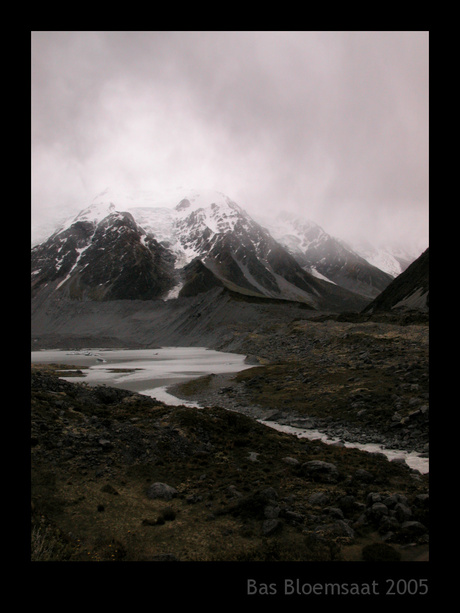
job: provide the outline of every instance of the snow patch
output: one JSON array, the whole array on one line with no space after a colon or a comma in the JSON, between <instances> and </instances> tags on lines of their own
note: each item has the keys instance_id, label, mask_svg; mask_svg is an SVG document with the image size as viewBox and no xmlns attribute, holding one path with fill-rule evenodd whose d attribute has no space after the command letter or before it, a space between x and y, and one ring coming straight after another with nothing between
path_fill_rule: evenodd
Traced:
<instances>
[{"instance_id":1,"label":"snow patch","mask_svg":"<svg viewBox=\"0 0 460 613\"><path fill-rule=\"evenodd\" d=\"M181 282L173 288L164 296L163 300L168 301L173 299L177 299L179 296L180 291L183 287L184 283Z\"/></svg>"},{"instance_id":2,"label":"snow patch","mask_svg":"<svg viewBox=\"0 0 460 613\"><path fill-rule=\"evenodd\" d=\"M311 266L313 267L306 267L303 269L307 271L305 272L308 272L313 276L317 278L333 284L336 285L336 283L332 281L328 278L320 273L316 268L317 267Z\"/></svg>"},{"instance_id":3,"label":"snow patch","mask_svg":"<svg viewBox=\"0 0 460 613\"><path fill-rule=\"evenodd\" d=\"M220 192L207 189L193 189L177 188L161 195L148 191L140 191L128 194L124 192L106 189L97 196L89 207L68 221L61 229L65 229L78 221L88 221L96 225L111 213L128 211L133 217L138 225L145 233L154 237L157 241L166 245L176 257L176 269L181 268L201 254L200 244L204 233L210 232L209 241L216 235L233 230L237 222L246 215L242 209L228 197ZM184 200L188 200L187 206L177 206ZM197 237L190 241L190 236Z\"/></svg>"},{"instance_id":4,"label":"snow patch","mask_svg":"<svg viewBox=\"0 0 460 613\"><path fill-rule=\"evenodd\" d=\"M59 289L71 276L74 270L78 264L81 258L82 254L90 245L87 245L87 246L80 249L77 249L78 255L76 260L73 266L64 280L59 283L55 289Z\"/></svg>"}]
</instances>

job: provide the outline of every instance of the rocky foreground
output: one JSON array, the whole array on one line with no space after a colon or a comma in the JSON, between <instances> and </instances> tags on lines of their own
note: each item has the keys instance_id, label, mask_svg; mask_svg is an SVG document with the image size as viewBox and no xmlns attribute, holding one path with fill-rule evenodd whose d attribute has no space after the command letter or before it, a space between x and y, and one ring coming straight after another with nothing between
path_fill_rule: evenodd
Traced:
<instances>
[{"instance_id":1,"label":"rocky foreground","mask_svg":"<svg viewBox=\"0 0 460 613\"><path fill-rule=\"evenodd\" d=\"M428 454L428 333L426 324L401 325L385 322L317 321L285 323L242 336L235 332L220 342L222 350L237 350L252 355L256 366L224 380L211 376L181 387L182 396L204 399L208 408L170 407L148 397L103 386L91 387L61 380L53 367L32 367L31 392L32 560L82 561L428 561L429 527L429 479L401 462L389 462L384 456L298 438L264 426L242 410L246 407L277 413L277 420L310 419L318 426L341 428L344 436L382 436L387 443Z\"/></svg>"}]
</instances>

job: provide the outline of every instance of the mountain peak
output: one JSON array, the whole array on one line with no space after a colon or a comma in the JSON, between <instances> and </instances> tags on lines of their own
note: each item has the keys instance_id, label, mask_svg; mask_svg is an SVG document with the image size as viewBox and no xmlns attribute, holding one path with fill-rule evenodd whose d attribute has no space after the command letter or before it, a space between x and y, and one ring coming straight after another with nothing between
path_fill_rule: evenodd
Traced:
<instances>
[{"instance_id":1,"label":"mountain peak","mask_svg":"<svg viewBox=\"0 0 460 613\"><path fill-rule=\"evenodd\" d=\"M197 257L221 281L255 295L299 300L315 306L319 304L317 297L322 293L338 292L338 287L351 293L336 299L342 303L357 298L373 299L393 278L329 235L316 223L291 213L281 213L273 226L261 225L225 194L216 190L179 187L158 193L142 190L128 192L111 188L101 191L88 206L52 235L48 244L34 251L37 272L46 258L50 265L49 270L60 279L64 270L73 275L83 275L83 263L89 267L89 256L96 241L99 249L113 250L112 241L117 237L138 263L155 257L163 263L159 275L168 270L175 293L186 280L184 268ZM120 248L119 252L122 263L129 261ZM171 289L166 282L160 281L161 289ZM105 263L113 268L114 261L106 258ZM68 268L61 265L65 254ZM209 278L201 270L200 279ZM198 288L199 284L194 283L190 287ZM189 274L198 274L194 268Z\"/></svg>"},{"instance_id":2,"label":"mountain peak","mask_svg":"<svg viewBox=\"0 0 460 613\"><path fill-rule=\"evenodd\" d=\"M300 301L315 309L324 303L331 307L337 304L364 305L361 297L318 280L302 269L295 259L240 207L225 194L212 190L174 190L161 199L151 193L128 194L107 189L96 196L92 203L69 222L65 232L57 232L33 251L33 266L32 285L36 294L56 291L71 298L96 300L168 298L181 295L182 288L187 295L218 285L251 296ZM197 257L202 264L187 267Z\"/></svg>"},{"instance_id":3,"label":"mountain peak","mask_svg":"<svg viewBox=\"0 0 460 613\"><path fill-rule=\"evenodd\" d=\"M189 208L191 205L190 201L187 199L185 198L180 201L180 203L174 208L178 211L180 211Z\"/></svg>"}]
</instances>

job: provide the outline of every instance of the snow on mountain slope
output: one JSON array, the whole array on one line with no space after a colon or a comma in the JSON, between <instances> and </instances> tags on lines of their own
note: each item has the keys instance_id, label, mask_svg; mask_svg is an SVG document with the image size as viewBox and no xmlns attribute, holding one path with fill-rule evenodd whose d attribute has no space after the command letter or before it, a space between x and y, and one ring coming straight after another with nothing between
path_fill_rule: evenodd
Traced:
<instances>
[{"instance_id":1,"label":"snow on mountain slope","mask_svg":"<svg viewBox=\"0 0 460 613\"><path fill-rule=\"evenodd\" d=\"M297 248L303 251L322 242L328 236L324 230L313 221L306 219L302 219L288 213L282 213L277 216L275 223L268 225L268 229L275 239L282 239L283 243L292 248Z\"/></svg>"},{"instance_id":2,"label":"snow on mountain slope","mask_svg":"<svg viewBox=\"0 0 460 613\"><path fill-rule=\"evenodd\" d=\"M397 310L416 310L425 312L429 312L429 250L428 248L397 277L392 282L376 299L366 306L363 312L377 312Z\"/></svg>"},{"instance_id":3,"label":"snow on mountain slope","mask_svg":"<svg viewBox=\"0 0 460 613\"><path fill-rule=\"evenodd\" d=\"M182 268L203 252L203 236L209 241L214 235L233 231L238 221L247 217L245 212L232 200L220 192L207 189L196 189L176 188L159 194L152 191L141 191L130 193L109 189L105 190L96 196L90 206L61 226L60 231L64 230L77 221L88 221L96 225L107 215L116 211L129 211L139 226L148 234L152 234L156 240L170 248L176 257L176 268Z\"/></svg>"},{"instance_id":4,"label":"snow on mountain slope","mask_svg":"<svg viewBox=\"0 0 460 613\"><path fill-rule=\"evenodd\" d=\"M361 239L357 241L350 242L337 237L332 237L313 221L299 218L289 213L282 213L276 219L276 223L266 226L275 239L282 243L291 253L296 254L302 261L302 255L313 252L329 240L337 241L347 252L351 252L367 261L372 266L395 278L400 274L414 261L419 257L420 253L417 249L398 244L372 245L369 240ZM321 274L314 265L310 264L309 271L313 274Z\"/></svg>"},{"instance_id":5,"label":"snow on mountain slope","mask_svg":"<svg viewBox=\"0 0 460 613\"><path fill-rule=\"evenodd\" d=\"M100 193L89 206L67 222L45 241L32 249L32 286L34 294L54 291L72 298L94 300L172 298L193 295L218 286L251 296L302 301L314 308L353 310L365 306L361 297L348 290L324 281L319 270L314 276L303 270L296 259L238 205L222 193L210 190L185 190L181 188L160 196L152 192L124 193L110 189Z\"/></svg>"},{"instance_id":6,"label":"snow on mountain slope","mask_svg":"<svg viewBox=\"0 0 460 613\"><path fill-rule=\"evenodd\" d=\"M275 223L267 227L274 238L288 250L302 267L306 271L316 277L346 288L369 298L373 298L391 282L392 277L387 273L364 258L342 241L328 234L319 225L312 221L298 218L293 215L284 213L278 216Z\"/></svg>"},{"instance_id":7,"label":"snow on mountain slope","mask_svg":"<svg viewBox=\"0 0 460 613\"><path fill-rule=\"evenodd\" d=\"M420 254L415 250L406 248L399 245L372 245L367 241L362 240L353 245L354 250L371 264L389 274L394 278L401 274Z\"/></svg>"}]
</instances>

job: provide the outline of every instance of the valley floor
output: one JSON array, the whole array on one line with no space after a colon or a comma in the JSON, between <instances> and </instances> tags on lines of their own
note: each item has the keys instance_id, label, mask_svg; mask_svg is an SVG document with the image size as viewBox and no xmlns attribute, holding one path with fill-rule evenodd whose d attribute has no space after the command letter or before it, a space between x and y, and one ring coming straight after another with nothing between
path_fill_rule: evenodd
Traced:
<instances>
[{"instance_id":1,"label":"valley floor","mask_svg":"<svg viewBox=\"0 0 460 613\"><path fill-rule=\"evenodd\" d=\"M428 326L422 322L403 324L385 321L342 321L338 318L313 318L263 323L246 334L234 329L211 348L246 353L256 366L231 377L207 376L173 390L178 396L203 400L209 408L169 407L150 398L105 387L92 388L59 380L49 367L32 367L31 435L32 481L32 559L79 561L238 561L242 562L407 561L428 561L429 509L428 477L383 456L302 439L273 430L255 421L262 411L276 419L307 420L346 436L380 436L386 443L428 454Z\"/></svg>"}]
</instances>

